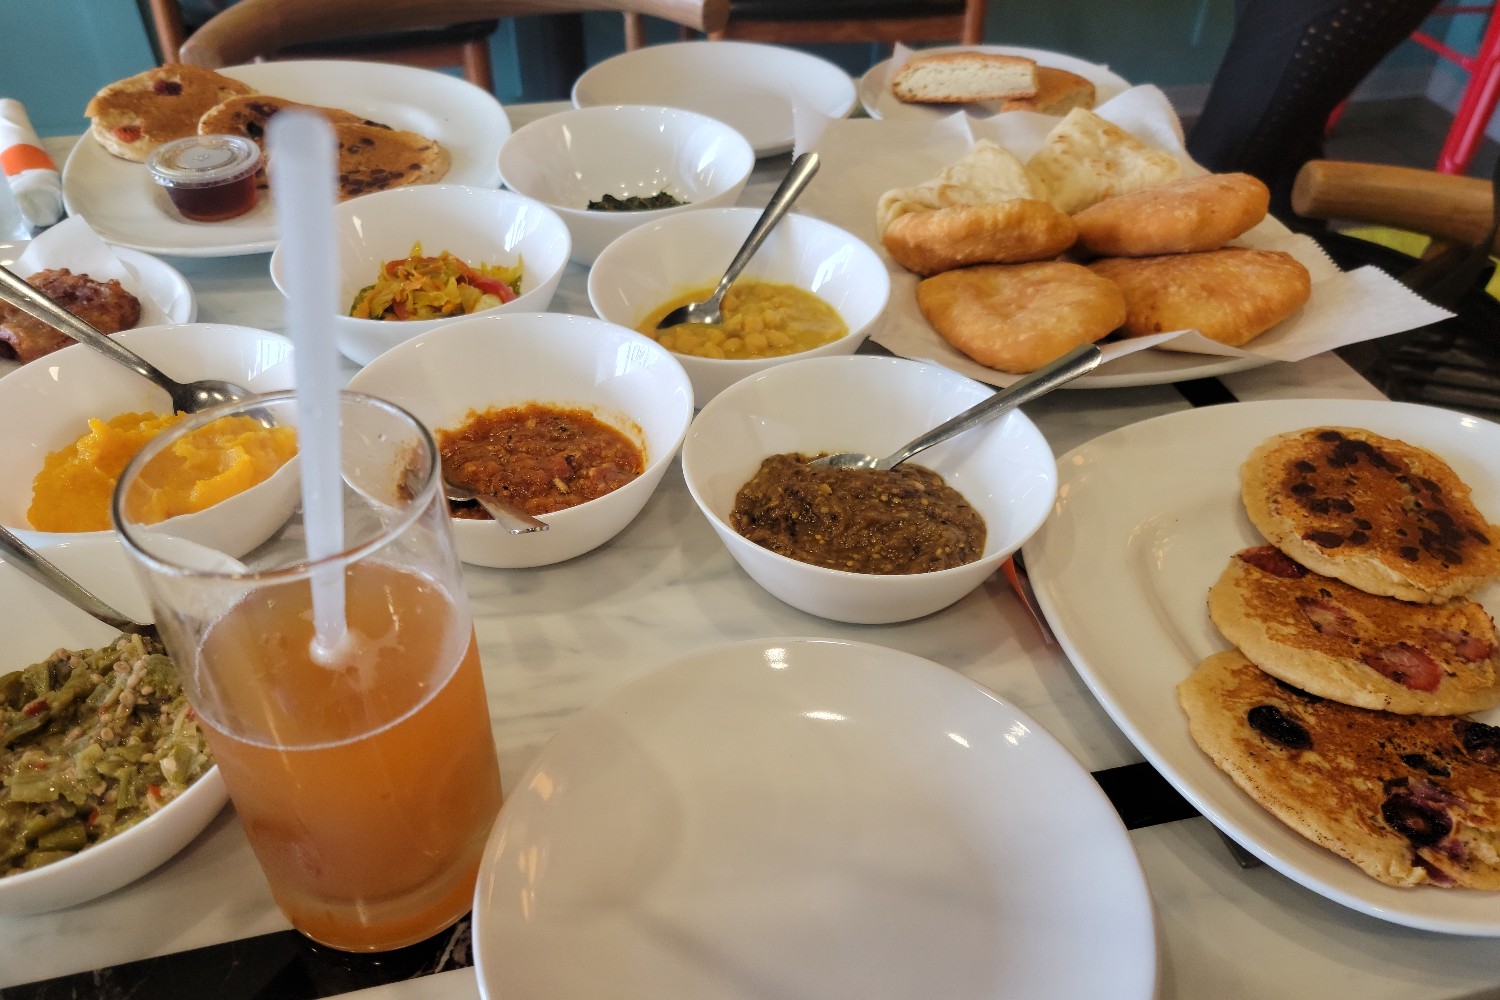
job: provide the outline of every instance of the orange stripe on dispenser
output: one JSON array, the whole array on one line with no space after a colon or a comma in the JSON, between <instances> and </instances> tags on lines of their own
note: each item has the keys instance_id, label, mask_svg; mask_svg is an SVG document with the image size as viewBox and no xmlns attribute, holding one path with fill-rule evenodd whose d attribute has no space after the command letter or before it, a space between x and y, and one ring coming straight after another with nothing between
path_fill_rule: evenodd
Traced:
<instances>
[{"instance_id":1,"label":"orange stripe on dispenser","mask_svg":"<svg viewBox=\"0 0 1500 1000\"><path fill-rule=\"evenodd\" d=\"M55 162L45 150L37 146L24 143L18 143L0 151L0 167L6 175L16 175L28 169L57 169Z\"/></svg>"}]
</instances>

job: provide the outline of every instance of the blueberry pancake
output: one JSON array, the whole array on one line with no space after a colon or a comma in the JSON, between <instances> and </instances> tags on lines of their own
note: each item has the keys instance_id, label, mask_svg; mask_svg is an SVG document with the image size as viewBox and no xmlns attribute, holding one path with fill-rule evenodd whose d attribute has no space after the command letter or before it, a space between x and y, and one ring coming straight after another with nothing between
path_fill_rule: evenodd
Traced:
<instances>
[{"instance_id":1,"label":"blueberry pancake","mask_svg":"<svg viewBox=\"0 0 1500 1000\"><path fill-rule=\"evenodd\" d=\"M1500 527L1489 523L1473 504L1469 488L1447 464L1426 450L1360 429L1319 426L1270 438L1251 453L1241 468L1242 496L1249 518L1265 539L1303 566L1371 593L1422 603L1442 601L1466 593L1500 573Z\"/></svg>"},{"instance_id":2,"label":"blueberry pancake","mask_svg":"<svg viewBox=\"0 0 1500 1000\"><path fill-rule=\"evenodd\" d=\"M1303 836L1352 861L1369 875L1386 884L1500 889L1500 728L1459 717L1400 715L1352 707L1304 693L1269 676L1233 650L1206 658L1176 690L1188 718L1191 735L1200 748L1253 799Z\"/></svg>"},{"instance_id":3,"label":"blueberry pancake","mask_svg":"<svg viewBox=\"0 0 1500 1000\"><path fill-rule=\"evenodd\" d=\"M1208 610L1219 631L1257 666L1281 680L1313 694L1354 706L1404 714L1451 715L1488 709L1500 702L1500 682L1496 669L1497 637L1493 620L1481 605L1462 596L1440 604L1416 604L1366 593L1337 580L1310 572L1270 545L1239 551L1209 593Z\"/></svg>"}]
</instances>

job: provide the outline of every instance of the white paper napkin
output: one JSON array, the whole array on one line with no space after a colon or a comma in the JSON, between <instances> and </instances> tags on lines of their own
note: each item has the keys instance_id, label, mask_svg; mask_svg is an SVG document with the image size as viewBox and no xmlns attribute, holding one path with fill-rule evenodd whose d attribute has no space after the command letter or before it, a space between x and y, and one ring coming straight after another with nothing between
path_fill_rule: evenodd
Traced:
<instances>
[{"instance_id":1,"label":"white paper napkin","mask_svg":"<svg viewBox=\"0 0 1500 1000\"><path fill-rule=\"evenodd\" d=\"M55 163L43 147L22 104L13 98L2 98L0 102L0 165L8 179L22 214L33 226L42 227L53 225L63 216L64 208L60 174Z\"/></svg>"},{"instance_id":2,"label":"white paper napkin","mask_svg":"<svg viewBox=\"0 0 1500 1000\"><path fill-rule=\"evenodd\" d=\"M30 243L10 269L24 279L39 271L54 268L66 268L75 274L86 274L97 281L119 280L122 286L141 301L141 316L136 326L156 325L173 322L165 312L165 304L154 299L139 277L91 228L82 217L70 217L46 230Z\"/></svg>"}]
</instances>

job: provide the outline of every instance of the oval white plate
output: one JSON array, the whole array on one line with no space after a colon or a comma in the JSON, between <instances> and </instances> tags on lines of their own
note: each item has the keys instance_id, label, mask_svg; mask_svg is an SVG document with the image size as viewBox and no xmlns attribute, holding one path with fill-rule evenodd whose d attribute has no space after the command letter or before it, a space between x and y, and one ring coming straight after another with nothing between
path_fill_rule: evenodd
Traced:
<instances>
[{"instance_id":1,"label":"oval white plate","mask_svg":"<svg viewBox=\"0 0 1500 1000\"><path fill-rule=\"evenodd\" d=\"M1076 73L1092 82L1096 89L1096 104L1101 104L1129 88L1127 81L1104 66L1061 53L1022 47L984 45L980 46L951 46L923 49L913 54L926 55L962 51L1021 56L1032 59L1041 65ZM891 92L889 81L892 59L886 59L872 66L858 81L858 94L861 105L871 118L897 120L918 120L940 118L953 113L959 106L949 105L910 104L897 100ZM971 114L986 116L999 112L994 103L963 106Z\"/></svg>"},{"instance_id":2,"label":"oval white plate","mask_svg":"<svg viewBox=\"0 0 1500 1000\"><path fill-rule=\"evenodd\" d=\"M756 43L732 41L691 41L649 46L606 59L582 74L573 86L572 99L576 107L627 104L660 105L694 111L722 121L746 137L759 158L791 150L794 138L792 109L794 97L831 118L847 117L857 103L854 83L846 72L826 60L792 49Z\"/></svg>"},{"instance_id":3,"label":"oval white plate","mask_svg":"<svg viewBox=\"0 0 1500 1000\"><path fill-rule=\"evenodd\" d=\"M473 939L480 991L491 1000L520 997L692 998L696 1000L827 998L1148 998L1154 993L1156 962L1152 909L1142 874L1121 822L1094 781L1050 735L1010 705L952 670L902 652L865 644L808 639L767 639L707 649L638 680L575 717L549 743L508 800L492 833L476 892Z\"/></svg>"},{"instance_id":4,"label":"oval white plate","mask_svg":"<svg viewBox=\"0 0 1500 1000\"><path fill-rule=\"evenodd\" d=\"M440 142L451 155L451 167L442 182L487 187L499 186L498 151L511 132L508 116L493 95L461 79L430 70L373 62L309 60L264 63L225 68L220 72L247 83L261 93L348 111L391 126L413 131ZM62 173L66 208L70 214L83 216L105 241L119 246L180 256L207 257L269 252L278 241L274 209L268 197L242 217L215 223L192 223L174 214L162 190L150 180L144 165L115 157L86 134L67 157Z\"/></svg>"},{"instance_id":5,"label":"oval white plate","mask_svg":"<svg viewBox=\"0 0 1500 1000\"><path fill-rule=\"evenodd\" d=\"M1175 687L1206 655L1229 647L1206 616L1206 595L1234 552L1262 541L1243 511L1237 469L1254 446L1273 434L1323 424L1365 428L1427 448L1446 460L1473 490L1473 499L1492 519L1500 514L1500 426L1447 410L1394 402L1290 400L1210 406L1143 421L1098 437L1060 459L1058 500L1052 515L1022 551L1043 611L1071 661L1104 708L1143 754L1195 807L1231 838L1292 880L1345 906L1400 925L1459 934L1500 936L1500 893L1425 887L1401 889L1376 882L1351 863L1305 839L1259 806L1197 748L1176 699ZM1500 585L1492 585L1477 596L1493 615L1500 610ZM1494 724L1500 711L1482 717Z\"/></svg>"}]
</instances>

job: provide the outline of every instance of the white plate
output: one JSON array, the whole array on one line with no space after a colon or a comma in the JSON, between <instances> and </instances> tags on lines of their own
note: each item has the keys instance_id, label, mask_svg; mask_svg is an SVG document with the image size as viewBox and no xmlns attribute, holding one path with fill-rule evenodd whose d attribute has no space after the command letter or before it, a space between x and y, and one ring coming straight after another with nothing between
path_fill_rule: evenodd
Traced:
<instances>
[{"instance_id":1,"label":"white plate","mask_svg":"<svg viewBox=\"0 0 1500 1000\"><path fill-rule=\"evenodd\" d=\"M122 247L114 247L113 252L138 280L140 288L160 306L170 322L177 323L195 322L197 315L197 305L194 293L187 279L176 268L146 253ZM26 251L27 241L15 242L0 242L0 265L10 267ZM21 366L16 361L0 359L0 378Z\"/></svg>"},{"instance_id":2,"label":"white plate","mask_svg":"<svg viewBox=\"0 0 1500 1000\"><path fill-rule=\"evenodd\" d=\"M722 121L747 138L758 157L787 152L793 146L793 100L800 100L828 117L845 118L857 103L854 82L843 70L826 60L792 49L756 43L732 41L691 41L649 46L612 57L587 70L574 84L571 97L576 107L627 104L660 105L694 111Z\"/></svg>"},{"instance_id":3,"label":"white plate","mask_svg":"<svg viewBox=\"0 0 1500 1000\"><path fill-rule=\"evenodd\" d=\"M489 187L499 186L498 151L511 132L508 116L493 95L461 79L433 71L397 65L354 61L287 61L223 68L223 74L243 81L262 93L323 106L340 108L396 128L411 130L440 142L451 154L451 168L442 179L445 183ZM164 192L152 182L143 164L116 158L86 134L67 157L62 174L66 208L70 214L83 216L103 239L112 244L158 253L197 257L229 256L271 251L278 241L273 204L264 196L250 213L224 222L195 223L174 214Z\"/></svg>"},{"instance_id":4,"label":"white plate","mask_svg":"<svg viewBox=\"0 0 1500 1000\"><path fill-rule=\"evenodd\" d=\"M1319 894L1373 917L1412 927L1468 935L1500 936L1500 897L1498 893L1424 887L1401 889L1379 883L1339 856L1310 842L1261 808L1195 746L1175 696L1175 687L1204 656L1229 647L1207 618L1206 594L1235 551L1262 541L1242 510L1237 468L1254 446L1273 434L1324 424L1362 427L1427 448L1445 459L1473 489L1473 499L1492 518L1500 514L1500 425L1440 409L1382 401L1308 401L1223 404L1147 420L1098 437L1060 459L1058 501L1053 514L1022 551L1042 608L1070 659L1101 704L1146 758L1211 822L1278 871ZM1492 586L1478 596L1493 614L1500 610L1500 587Z\"/></svg>"},{"instance_id":5,"label":"white plate","mask_svg":"<svg viewBox=\"0 0 1500 1000\"><path fill-rule=\"evenodd\" d=\"M135 827L64 860L30 872L0 879L0 915L31 914L70 906L102 895L141 877L171 858L201 832L227 802L227 793L217 768L208 772L171 803ZM4 646L0 654L0 675L41 660L60 647L72 649L94 648L112 641L119 633L97 621L42 587L0 557L0 608L5 609ZM120 542L112 537L62 543L46 550L45 557L117 610L140 621L151 621L151 609Z\"/></svg>"},{"instance_id":6,"label":"white plate","mask_svg":"<svg viewBox=\"0 0 1500 1000\"><path fill-rule=\"evenodd\" d=\"M1027 57L1041 65L1071 72L1090 80L1096 87L1096 103L1102 103L1128 89L1131 84L1104 66L1061 53L1021 47L984 45L980 46L954 46L925 49L913 53L924 56L949 52L967 51ZM858 96L862 106L872 118L896 120L918 120L944 117L959 108L954 105L911 104L896 100L888 83L893 60L887 58L871 67L858 81ZM986 116L999 112L996 103L987 103L963 106L971 115Z\"/></svg>"},{"instance_id":7,"label":"white plate","mask_svg":"<svg viewBox=\"0 0 1500 1000\"><path fill-rule=\"evenodd\" d=\"M811 639L766 639L707 649L634 682L572 719L549 743L507 801L491 837L475 896L474 945L480 991L490 1000L530 997L691 998L695 1000L826 998L1149 998L1154 992L1156 957L1152 909L1141 871L1121 822L1093 780L1046 731L993 693L930 661L878 646Z\"/></svg>"}]
</instances>

